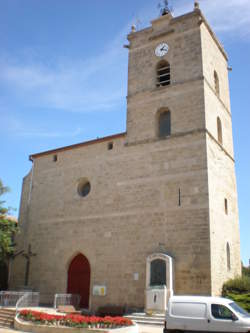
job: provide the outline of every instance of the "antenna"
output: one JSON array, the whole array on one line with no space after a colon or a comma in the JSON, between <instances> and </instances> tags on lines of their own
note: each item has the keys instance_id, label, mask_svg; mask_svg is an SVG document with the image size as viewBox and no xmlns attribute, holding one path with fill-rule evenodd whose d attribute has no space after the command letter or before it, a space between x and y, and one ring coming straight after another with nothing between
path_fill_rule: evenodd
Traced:
<instances>
[{"instance_id":1,"label":"antenna","mask_svg":"<svg viewBox=\"0 0 250 333\"><path fill-rule=\"evenodd\" d=\"M135 31L139 30L139 28L142 22L141 21L137 15L134 20L134 22L131 27L131 32L137 32Z\"/></svg>"},{"instance_id":2,"label":"antenna","mask_svg":"<svg viewBox=\"0 0 250 333\"><path fill-rule=\"evenodd\" d=\"M138 29L139 29L140 26L142 22L141 21L139 18L140 17L136 17L136 23L135 24Z\"/></svg>"},{"instance_id":3,"label":"antenna","mask_svg":"<svg viewBox=\"0 0 250 333\"><path fill-rule=\"evenodd\" d=\"M168 14L172 12L173 12L173 7L169 5L169 1L167 0L160 0L162 1L158 4L158 8L160 9L160 14L163 16Z\"/></svg>"}]
</instances>

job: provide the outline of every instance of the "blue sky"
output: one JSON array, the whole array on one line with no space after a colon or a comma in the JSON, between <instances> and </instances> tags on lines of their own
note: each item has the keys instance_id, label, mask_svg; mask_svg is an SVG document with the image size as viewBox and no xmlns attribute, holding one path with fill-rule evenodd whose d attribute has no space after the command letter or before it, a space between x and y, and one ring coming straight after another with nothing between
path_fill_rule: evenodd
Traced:
<instances>
[{"instance_id":1,"label":"blue sky","mask_svg":"<svg viewBox=\"0 0 250 333\"><path fill-rule=\"evenodd\" d=\"M97 0L0 0L0 118L1 122L0 141L0 176L5 184L11 187L11 193L5 196L8 205L17 208L16 215L18 211L23 176L27 174L31 166L27 155L34 153L124 131L126 130L127 50L122 47L126 42L126 36L132 24L138 21L138 27L142 28L149 25L150 20L158 16L157 0L131 0L123 1L111 0L107 1ZM250 256L250 212L249 208L250 188L250 133L249 129L250 119L250 0L200 0L200 6L225 48L229 56L229 64L234 68L230 75L231 99L233 119L234 140L241 230L241 250L242 258L246 264ZM173 0L174 16L192 10L194 1L180 0Z\"/></svg>"}]
</instances>

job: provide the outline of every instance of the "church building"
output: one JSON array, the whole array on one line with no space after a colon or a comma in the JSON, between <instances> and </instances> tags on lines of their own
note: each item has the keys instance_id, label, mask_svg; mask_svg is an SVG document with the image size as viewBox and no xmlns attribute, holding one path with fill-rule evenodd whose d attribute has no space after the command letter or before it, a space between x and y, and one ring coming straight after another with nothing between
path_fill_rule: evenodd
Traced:
<instances>
[{"instance_id":1,"label":"church building","mask_svg":"<svg viewBox=\"0 0 250 333\"><path fill-rule=\"evenodd\" d=\"M52 303L56 293L72 293L81 295L81 307L94 311L105 305L125 306L129 308L164 310L170 295L219 295L224 281L241 274L239 224L228 76L228 59L225 51L196 3L193 11L174 18L168 10L152 21L150 27L137 31L133 25L126 47L129 52L126 132L94 140L31 155L32 169L23 181L19 221L21 232L17 239L18 249L34 255L21 255L15 258L12 265L10 290L18 290L25 286L40 293L42 303ZM29 258L29 270L27 275L27 258Z\"/></svg>"}]
</instances>

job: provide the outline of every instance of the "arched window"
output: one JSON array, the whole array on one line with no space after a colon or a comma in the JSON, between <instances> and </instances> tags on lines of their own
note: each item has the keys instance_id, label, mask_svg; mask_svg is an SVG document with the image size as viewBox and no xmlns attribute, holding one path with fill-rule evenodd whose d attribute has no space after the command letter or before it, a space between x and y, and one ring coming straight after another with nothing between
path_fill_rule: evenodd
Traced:
<instances>
[{"instance_id":1,"label":"arched window","mask_svg":"<svg viewBox=\"0 0 250 333\"><path fill-rule=\"evenodd\" d=\"M220 95L219 78L217 73L215 70L214 72L214 83L215 91L218 96Z\"/></svg>"},{"instance_id":2,"label":"arched window","mask_svg":"<svg viewBox=\"0 0 250 333\"><path fill-rule=\"evenodd\" d=\"M226 247L227 261L227 270L230 271L231 269L231 259L230 246L228 242Z\"/></svg>"},{"instance_id":3,"label":"arched window","mask_svg":"<svg viewBox=\"0 0 250 333\"><path fill-rule=\"evenodd\" d=\"M225 214L228 215L228 201L225 197L224 202L225 210Z\"/></svg>"},{"instance_id":4,"label":"arched window","mask_svg":"<svg viewBox=\"0 0 250 333\"><path fill-rule=\"evenodd\" d=\"M160 61L158 65L157 66L157 70L156 68L157 74L157 84L156 82L157 87L169 85L170 83L170 64L166 61Z\"/></svg>"},{"instance_id":5,"label":"arched window","mask_svg":"<svg viewBox=\"0 0 250 333\"><path fill-rule=\"evenodd\" d=\"M219 117L217 117L217 136L218 140L221 145L223 144L222 128L222 124L221 121Z\"/></svg>"},{"instance_id":6,"label":"arched window","mask_svg":"<svg viewBox=\"0 0 250 333\"><path fill-rule=\"evenodd\" d=\"M165 111L160 111L157 116L157 122L158 120L157 127L157 131L158 137L162 138L171 135L171 114L169 110L163 110Z\"/></svg>"},{"instance_id":7,"label":"arched window","mask_svg":"<svg viewBox=\"0 0 250 333\"><path fill-rule=\"evenodd\" d=\"M166 263L164 260L160 259L156 259L152 261L150 267L150 286L153 286L166 285Z\"/></svg>"}]
</instances>

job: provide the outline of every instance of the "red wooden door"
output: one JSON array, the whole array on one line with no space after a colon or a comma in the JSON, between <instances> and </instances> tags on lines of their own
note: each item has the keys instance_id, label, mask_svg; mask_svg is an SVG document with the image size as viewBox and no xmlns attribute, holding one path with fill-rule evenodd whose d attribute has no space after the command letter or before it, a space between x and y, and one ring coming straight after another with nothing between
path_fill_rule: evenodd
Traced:
<instances>
[{"instance_id":1,"label":"red wooden door","mask_svg":"<svg viewBox=\"0 0 250 333\"><path fill-rule=\"evenodd\" d=\"M69 267L68 272L68 281L67 292L70 293L74 294L78 294L81 296L80 307L83 308L88 308L89 304L90 279L90 266L88 261L86 257L81 254L78 254L72 261Z\"/></svg>"}]
</instances>

